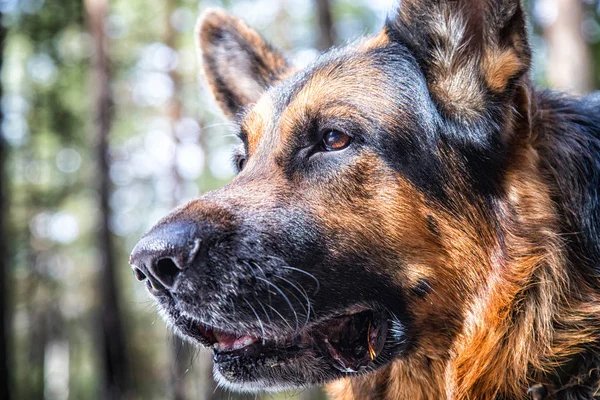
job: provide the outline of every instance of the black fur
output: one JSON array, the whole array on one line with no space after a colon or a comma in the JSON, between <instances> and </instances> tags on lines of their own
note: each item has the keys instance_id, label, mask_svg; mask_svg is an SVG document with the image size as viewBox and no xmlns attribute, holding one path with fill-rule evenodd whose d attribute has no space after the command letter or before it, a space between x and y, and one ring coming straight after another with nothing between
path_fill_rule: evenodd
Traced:
<instances>
[{"instance_id":1,"label":"black fur","mask_svg":"<svg viewBox=\"0 0 600 400\"><path fill-rule=\"evenodd\" d=\"M537 114L537 123L539 127L539 136L537 141L541 162L551 184L559 189L555 196L555 201L560 208L562 217L562 233L569 244L569 257L591 284L600 289L600 221L600 98L598 94L578 99L549 91L544 91L537 94L538 107Z\"/></svg>"}]
</instances>

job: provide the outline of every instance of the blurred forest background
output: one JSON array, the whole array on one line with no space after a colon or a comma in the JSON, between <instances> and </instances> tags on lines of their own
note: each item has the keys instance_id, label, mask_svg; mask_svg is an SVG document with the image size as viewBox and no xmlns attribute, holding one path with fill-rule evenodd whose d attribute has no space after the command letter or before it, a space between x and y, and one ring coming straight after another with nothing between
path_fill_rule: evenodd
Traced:
<instances>
[{"instance_id":1,"label":"blurred forest background","mask_svg":"<svg viewBox=\"0 0 600 400\"><path fill-rule=\"evenodd\" d=\"M199 77L192 33L197 15L207 7L222 7L243 18L299 64L309 63L322 49L380 29L387 14L397 5L393 0L0 0L1 81L0 188L0 399L238 399L243 397L218 390L211 378L211 362L208 353L188 347L167 331L141 285L134 281L128 263L128 254L145 230L176 205L226 183L232 175L229 150L233 141L228 126ZM527 6L531 13L535 60L534 77L540 85L563 88L575 94L590 91L600 84L600 4L598 0L530 0ZM321 398L318 389L265 398Z\"/></svg>"}]
</instances>

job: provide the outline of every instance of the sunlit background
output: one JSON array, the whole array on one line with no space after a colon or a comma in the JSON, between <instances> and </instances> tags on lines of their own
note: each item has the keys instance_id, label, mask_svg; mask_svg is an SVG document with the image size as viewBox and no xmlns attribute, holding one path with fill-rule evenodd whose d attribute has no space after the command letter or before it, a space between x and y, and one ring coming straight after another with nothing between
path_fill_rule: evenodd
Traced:
<instances>
[{"instance_id":1,"label":"sunlit background","mask_svg":"<svg viewBox=\"0 0 600 400\"><path fill-rule=\"evenodd\" d=\"M133 279L128 263L128 254L141 235L171 208L223 184L232 177L230 148L236 141L202 81L195 53L193 31L198 13L209 7L222 7L243 18L300 65L311 63L321 48L344 43L363 34L377 32L397 0L207 0L87 0L0 0L2 52L1 97L0 176L5 202L0 204L0 243L0 276L5 278L0 318L7 331L5 368L0 368L0 385L9 386L11 399L91 399L120 397L130 399L240 399L217 388L212 380L209 354L185 346L166 329L141 285ZM600 81L600 6L597 0L539 0L528 3L532 18L535 53L534 79L541 85L560 87L579 94L595 89ZM322 396L317 389L284 395L310 399ZM100 88L105 88L108 97L99 102ZM9 394L1 389L0 398Z\"/></svg>"}]
</instances>

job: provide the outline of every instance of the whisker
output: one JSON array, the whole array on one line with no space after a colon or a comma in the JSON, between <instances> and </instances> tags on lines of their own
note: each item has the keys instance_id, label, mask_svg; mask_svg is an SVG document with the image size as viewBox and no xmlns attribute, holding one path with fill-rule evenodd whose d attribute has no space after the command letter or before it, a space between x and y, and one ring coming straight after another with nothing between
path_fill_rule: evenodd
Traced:
<instances>
[{"instance_id":1,"label":"whisker","mask_svg":"<svg viewBox=\"0 0 600 400\"><path fill-rule=\"evenodd\" d=\"M269 325L272 325L271 317L270 317L265 308L263 304L259 299L255 297L258 303L261 307L264 313L268 320Z\"/></svg>"},{"instance_id":2,"label":"whisker","mask_svg":"<svg viewBox=\"0 0 600 400\"><path fill-rule=\"evenodd\" d=\"M268 304L266 305L273 310L286 324L291 329L293 329L289 322L284 318L282 314L277 311L272 305Z\"/></svg>"},{"instance_id":3,"label":"whisker","mask_svg":"<svg viewBox=\"0 0 600 400\"><path fill-rule=\"evenodd\" d=\"M306 316L305 327L308 323L310 318L311 310L311 302L307 294L304 290L302 290L292 282L280 276L277 276L278 279L282 280L287 283L298 291L306 300L307 306L307 310L305 307L306 314Z\"/></svg>"},{"instance_id":4,"label":"whisker","mask_svg":"<svg viewBox=\"0 0 600 400\"><path fill-rule=\"evenodd\" d=\"M227 126L231 127L232 128L237 128L238 126L237 124L230 122L223 122L221 123L217 123L211 124L204 126L201 127L201 130L204 130L216 127Z\"/></svg>"},{"instance_id":5,"label":"whisker","mask_svg":"<svg viewBox=\"0 0 600 400\"><path fill-rule=\"evenodd\" d=\"M249 262L244 260L244 261L241 262L246 265L249 269L255 278L257 278L257 273L256 275L255 267L252 266ZM264 271L263 274L264 276Z\"/></svg>"},{"instance_id":6,"label":"whisker","mask_svg":"<svg viewBox=\"0 0 600 400\"><path fill-rule=\"evenodd\" d=\"M265 315L268 320L269 325L272 325L272 321L270 316L266 310L261 300L255 295L254 296L254 297L259 305L260 305ZM255 278L258 278L254 269L247 261L243 261L243 263L247 265L250 270ZM270 291L268 291L269 295L269 300L270 298ZM263 274L264 276L264 271Z\"/></svg>"},{"instance_id":7,"label":"whisker","mask_svg":"<svg viewBox=\"0 0 600 400\"><path fill-rule=\"evenodd\" d=\"M261 266L255 262L251 262L251 266L252 265L258 269L259 269L262 274L265 277L263 278L267 278L266 274Z\"/></svg>"},{"instance_id":8,"label":"whisker","mask_svg":"<svg viewBox=\"0 0 600 400\"><path fill-rule=\"evenodd\" d=\"M260 326L260 327L262 334L262 340L264 346L265 340L265 336L266 336L263 324L258 314L252 305L244 298L245 299L243 299L250 308L255 315Z\"/></svg>"},{"instance_id":9,"label":"whisker","mask_svg":"<svg viewBox=\"0 0 600 400\"><path fill-rule=\"evenodd\" d=\"M299 327L299 321L298 316L293 305L289 299L281 289L276 285L268 280L258 277L257 278L257 279L262 281L273 287L284 299L287 303L293 313L295 317L296 323L296 331L298 331Z\"/></svg>"},{"instance_id":10,"label":"whisker","mask_svg":"<svg viewBox=\"0 0 600 400\"><path fill-rule=\"evenodd\" d=\"M265 279L268 279L265 272L262 268L261 266L254 262L248 263L245 261L244 261L249 267L249 268L253 269L251 265L252 265L256 268L259 269ZM272 303L271 292L272 291L268 291L268 297L269 303ZM254 277L257 278L257 277L253 270Z\"/></svg>"},{"instance_id":11,"label":"whisker","mask_svg":"<svg viewBox=\"0 0 600 400\"><path fill-rule=\"evenodd\" d=\"M294 292L290 291L290 295L294 297L294 298L300 305L303 309L304 311L304 315L308 314L307 313L307 309L304 305L304 303L299 297L294 294ZM282 287L282 291L283 289L287 294L288 290L284 287ZM276 278L278 278L277 276Z\"/></svg>"},{"instance_id":12,"label":"whisker","mask_svg":"<svg viewBox=\"0 0 600 400\"><path fill-rule=\"evenodd\" d=\"M316 288L314 293L312 294L315 295L320 289L320 283L318 279L316 276L302 269L297 268L289 266L285 261L279 257L271 256L267 256L270 258L279 261L283 263L284 264L277 267L299 272L306 275L315 281L316 285Z\"/></svg>"}]
</instances>

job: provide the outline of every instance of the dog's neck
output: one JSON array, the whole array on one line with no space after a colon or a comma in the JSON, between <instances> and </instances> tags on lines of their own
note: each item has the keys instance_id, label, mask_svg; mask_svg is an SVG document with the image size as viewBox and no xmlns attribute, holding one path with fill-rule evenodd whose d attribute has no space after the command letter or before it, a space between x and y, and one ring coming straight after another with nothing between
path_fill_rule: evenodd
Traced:
<instances>
[{"instance_id":1,"label":"dog's neck","mask_svg":"<svg viewBox=\"0 0 600 400\"><path fill-rule=\"evenodd\" d=\"M560 214L550 191L546 171L541 170L540 153L533 142L524 146L506 178L506 200L501 205L498 247L485 261L491 273L482 286L476 299L467 310L462 332L457 337L447 359L421 357L417 359L397 361L371 375L337 382L327 388L333 399L468 399L573 398L591 398L598 389L600 380L600 358L596 354L600 341L600 298L587 282L591 278L585 276L569 257L568 245L560 233Z\"/></svg>"}]
</instances>

